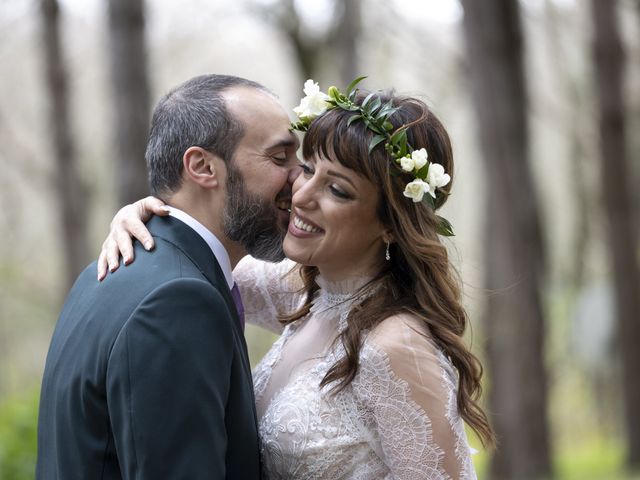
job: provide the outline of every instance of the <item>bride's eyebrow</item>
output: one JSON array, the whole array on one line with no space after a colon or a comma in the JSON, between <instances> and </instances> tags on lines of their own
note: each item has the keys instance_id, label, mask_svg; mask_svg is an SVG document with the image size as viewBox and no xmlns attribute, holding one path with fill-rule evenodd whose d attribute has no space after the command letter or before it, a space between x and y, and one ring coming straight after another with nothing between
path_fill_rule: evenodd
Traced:
<instances>
[{"instance_id":1,"label":"bride's eyebrow","mask_svg":"<svg viewBox=\"0 0 640 480\"><path fill-rule=\"evenodd\" d=\"M343 179L349 183L355 189L356 187L352 180L348 177L336 171L332 170L327 170L327 174Z\"/></svg>"}]
</instances>

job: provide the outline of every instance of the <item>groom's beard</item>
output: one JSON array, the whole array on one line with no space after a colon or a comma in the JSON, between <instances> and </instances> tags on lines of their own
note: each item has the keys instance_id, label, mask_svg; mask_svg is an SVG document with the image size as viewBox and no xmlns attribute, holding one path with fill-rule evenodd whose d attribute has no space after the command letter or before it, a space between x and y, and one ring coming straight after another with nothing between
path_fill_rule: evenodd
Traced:
<instances>
[{"instance_id":1,"label":"groom's beard","mask_svg":"<svg viewBox=\"0 0 640 480\"><path fill-rule=\"evenodd\" d=\"M223 231L226 237L241 244L252 257L265 261L278 262L285 258L282 245L286 232L278 227L278 211L274 204L247 190L241 172L229 163L228 168L228 177L226 186L227 194L223 214Z\"/></svg>"}]
</instances>

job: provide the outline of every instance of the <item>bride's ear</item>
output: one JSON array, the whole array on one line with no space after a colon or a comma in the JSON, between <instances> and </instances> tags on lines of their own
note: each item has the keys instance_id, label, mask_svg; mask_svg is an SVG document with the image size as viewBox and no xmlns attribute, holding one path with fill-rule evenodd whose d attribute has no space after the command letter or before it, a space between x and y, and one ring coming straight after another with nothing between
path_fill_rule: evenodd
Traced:
<instances>
[{"instance_id":1,"label":"bride's ear","mask_svg":"<svg viewBox=\"0 0 640 480\"><path fill-rule=\"evenodd\" d=\"M192 146L187 149L183 156L183 162L184 174L192 181L203 188L215 188L219 187L224 176L224 163L220 157L200 147Z\"/></svg>"}]
</instances>

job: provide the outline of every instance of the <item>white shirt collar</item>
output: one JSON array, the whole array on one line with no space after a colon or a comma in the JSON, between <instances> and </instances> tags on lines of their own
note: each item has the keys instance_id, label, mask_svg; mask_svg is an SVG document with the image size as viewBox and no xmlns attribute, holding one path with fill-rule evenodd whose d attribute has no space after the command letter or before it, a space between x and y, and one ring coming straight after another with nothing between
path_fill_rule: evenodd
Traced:
<instances>
[{"instance_id":1,"label":"white shirt collar","mask_svg":"<svg viewBox=\"0 0 640 480\"><path fill-rule=\"evenodd\" d=\"M212 232L190 215L177 208L168 206L170 216L179 220L186 224L198 233L205 241L213 253L221 268L230 289L232 289L234 284L230 259L226 250L222 244Z\"/></svg>"}]
</instances>

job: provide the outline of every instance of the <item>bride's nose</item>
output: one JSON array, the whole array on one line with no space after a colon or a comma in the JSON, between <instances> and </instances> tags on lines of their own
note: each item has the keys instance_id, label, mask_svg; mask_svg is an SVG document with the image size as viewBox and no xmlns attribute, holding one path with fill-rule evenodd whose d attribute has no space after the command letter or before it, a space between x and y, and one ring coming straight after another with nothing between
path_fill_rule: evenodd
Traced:
<instances>
[{"instance_id":1,"label":"bride's nose","mask_svg":"<svg viewBox=\"0 0 640 480\"><path fill-rule=\"evenodd\" d=\"M296 180L292 188L292 205L301 208L315 208L317 205L317 184L312 177L312 179L306 179L301 173Z\"/></svg>"}]
</instances>

